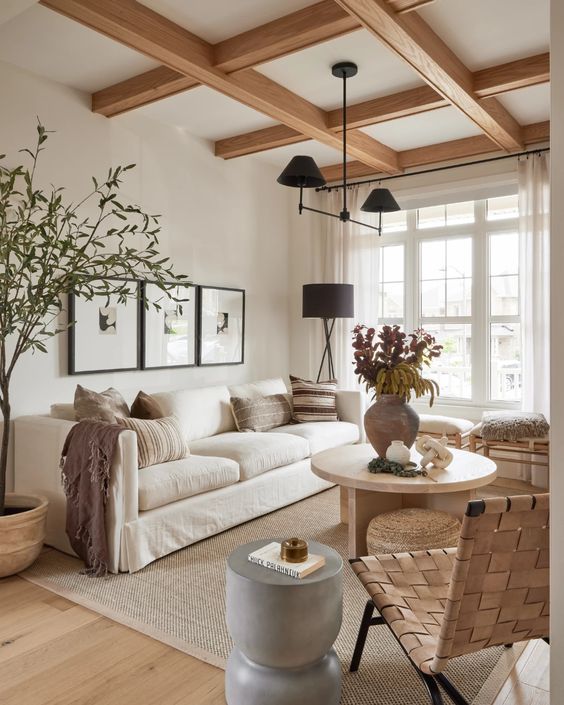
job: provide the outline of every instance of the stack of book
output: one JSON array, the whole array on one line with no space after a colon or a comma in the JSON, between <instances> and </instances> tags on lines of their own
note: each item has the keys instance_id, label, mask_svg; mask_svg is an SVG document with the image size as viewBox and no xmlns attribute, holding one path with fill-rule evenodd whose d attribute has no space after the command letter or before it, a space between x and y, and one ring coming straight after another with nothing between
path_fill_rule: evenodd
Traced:
<instances>
[{"instance_id":1,"label":"stack of book","mask_svg":"<svg viewBox=\"0 0 564 705\"><path fill-rule=\"evenodd\" d=\"M310 554L305 561L298 563L292 563L284 560L280 557L281 551L281 544L277 542L272 542L249 554L248 559L251 562L291 577L301 579L312 573L325 565L325 557L320 555Z\"/></svg>"}]
</instances>

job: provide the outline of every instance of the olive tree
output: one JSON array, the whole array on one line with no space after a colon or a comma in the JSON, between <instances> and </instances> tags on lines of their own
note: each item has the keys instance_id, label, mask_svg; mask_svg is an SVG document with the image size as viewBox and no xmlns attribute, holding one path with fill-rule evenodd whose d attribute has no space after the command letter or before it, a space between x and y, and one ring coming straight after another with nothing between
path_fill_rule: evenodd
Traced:
<instances>
[{"instance_id":1,"label":"olive tree","mask_svg":"<svg viewBox=\"0 0 564 705\"><path fill-rule=\"evenodd\" d=\"M36 172L49 132L39 123L37 127L37 140L34 148L19 150L26 165L5 166L6 155L0 155L0 404L3 420L0 460L0 515L4 514L8 450L10 435L10 387L14 369L24 354L47 352L47 341L73 324L71 320L61 327L57 322L71 292L88 301L99 295L116 296L119 303L136 295L125 280L140 279L154 282L164 293L171 289L171 282L188 284L186 277L174 273L169 259L159 254L159 216L148 215L140 207L124 203L119 194L123 177L134 165L112 167L103 179L92 178L90 193L76 203L67 200L64 189L53 185L47 189L36 186Z\"/></svg>"}]
</instances>

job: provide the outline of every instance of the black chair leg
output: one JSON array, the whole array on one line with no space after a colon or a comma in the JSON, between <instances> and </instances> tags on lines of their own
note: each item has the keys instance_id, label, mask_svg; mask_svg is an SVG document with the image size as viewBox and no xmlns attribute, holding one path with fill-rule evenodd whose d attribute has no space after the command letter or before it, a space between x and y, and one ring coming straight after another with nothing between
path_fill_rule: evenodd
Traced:
<instances>
[{"instance_id":1,"label":"black chair leg","mask_svg":"<svg viewBox=\"0 0 564 705\"><path fill-rule=\"evenodd\" d=\"M448 695L455 705L469 705L467 701L449 679L442 673L436 675L436 679Z\"/></svg>"},{"instance_id":2,"label":"black chair leg","mask_svg":"<svg viewBox=\"0 0 564 705\"><path fill-rule=\"evenodd\" d=\"M367 636L369 628L372 623L372 617L375 607L372 600L368 600L365 607L361 623L359 630L355 647L350 667L350 672L356 672L359 667Z\"/></svg>"},{"instance_id":3,"label":"black chair leg","mask_svg":"<svg viewBox=\"0 0 564 705\"><path fill-rule=\"evenodd\" d=\"M444 705L444 703L440 690L434 677L423 673L417 669L416 669L419 675L423 681L426 687L431 700L433 705Z\"/></svg>"}]
</instances>

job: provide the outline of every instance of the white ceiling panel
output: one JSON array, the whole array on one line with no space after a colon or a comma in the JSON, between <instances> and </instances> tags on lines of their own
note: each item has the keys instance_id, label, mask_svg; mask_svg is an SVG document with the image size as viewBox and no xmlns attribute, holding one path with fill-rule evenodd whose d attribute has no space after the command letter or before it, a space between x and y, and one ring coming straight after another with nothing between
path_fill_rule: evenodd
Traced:
<instances>
[{"instance_id":1,"label":"white ceiling panel","mask_svg":"<svg viewBox=\"0 0 564 705\"><path fill-rule=\"evenodd\" d=\"M201 86L140 108L136 112L161 122L185 129L198 137L215 140L266 127L276 124L273 120L246 106L207 87Z\"/></svg>"},{"instance_id":2,"label":"white ceiling panel","mask_svg":"<svg viewBox=\"0 0 564 705\"><path fill-rule=\"evenodd\" d=\"M467 118L456 109L451 107L447 107L432 111L387 122L363 128L364 132L394 149L400 151L418 147L482 134L480 130Z\"/></svg>"},{"instance_id":3,"label":"white ceiling panel","mask_svg":"<svg viewBox=\"0 0 564 705\"><path fill-rule=\"evenodd\" d=\"M543 85L534 86L507 93L499 97L500 102L504 105L520 124L525 125L545 121L550 119L550 88L549 84L541 84Z\"/></svg>"},{"instance_id":4,"label":"white ceiling panel","mask_svg":"<svg viewBox=\"0 0 564 705\"><path fill-rule=\"evenodd\" d=\"M358 74L347 81L347 91L349 104L421 85L422 81L408 65L397 57L366 30L360 30L326 42L262 65L258 70L270 78L322 108L332 109L340 106L342 101L342 82L331 74L331 66L335 63L347 60L357 63L359 70Z\"/></svg>"},{"instance_id":5,"label":"white ceiling panel","mask_svg":"<svg viewBox=\"0 0 564 705\"><path fill-rule=\"evenodd\" d=\"M549 45L549 8L550 0L438 0L420 9L419 14L430 24L433 29L470 69L474 71L493 65L548 51Z\"/></svg>"},{"instance_id":6,"label":"white ceiling panel","mask_svg":"<svg viewBox=\"0 0 564 705\"><path fill-rule=\"evenodd\" d=\"M300 9L313 4L318 0L208 0L204 3L200 0L140 0L143 4L209 42L216 43Z\"/></svg>"},{"instance_id":7,"label":"white ceiling panel","mask_svg":"<svg viewBox=\"0 0 564 705\"><path fill-rule=\"evenodd\" d=\"M157 66L157 63L130 49L42 6L36 5L0 26L0 60L11 63L44 77L87 92L92 92Z\"/></svg>"},{"instance_id":8,"label":"white ceiling panel","mask_svg":"<svg viewBox=\"0 0 564 705\"><path fill-rule=\"evenodd\" d=\"M319 167L326 166L337 163L342 161L342 154L337 150L314 141L310 140L309 141L293 145L288 145L254 155L253 158L270 164L274 164L282 170L295 155L305 155L313 157Z\"/></svg>"}]
</instances>

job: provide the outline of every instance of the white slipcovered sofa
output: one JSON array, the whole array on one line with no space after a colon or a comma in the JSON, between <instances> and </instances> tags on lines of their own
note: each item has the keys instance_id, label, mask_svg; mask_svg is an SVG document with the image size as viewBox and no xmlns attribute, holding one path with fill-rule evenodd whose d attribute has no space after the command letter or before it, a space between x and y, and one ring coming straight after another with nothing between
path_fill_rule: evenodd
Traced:
<instances>
[{"instance_id":1,"label":"white slipcovered sofa","mask_svg":"<svg viewBox=\"0 0 564 705\"><path fill-rule=\"evenodd\" d=\"M230 405L230 396L250 397L288 392L282 379L272 379L233 387L219 386L154 394L166 415L176 414L188 439L191 454L184 459L138 469L136 435L127 429L121 433L111 472L110 494L106 510L106 524L111 572L125 571L134 572L156 559L202 539L331 487L310 470L310 455L325 449L358 442L362 423L361 395L357 391L337 391L338 421L287 425L262 433L241 433L237 431ZM66 499L62 490L59 460L63 443L74 421L72 404L52 407L51 416L28 416L15 419L15 488L17 492L33 492L49 498L46 543L68 553L73 553L65 532Z\"/></svg>"}]
</instances>

